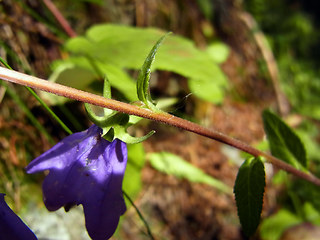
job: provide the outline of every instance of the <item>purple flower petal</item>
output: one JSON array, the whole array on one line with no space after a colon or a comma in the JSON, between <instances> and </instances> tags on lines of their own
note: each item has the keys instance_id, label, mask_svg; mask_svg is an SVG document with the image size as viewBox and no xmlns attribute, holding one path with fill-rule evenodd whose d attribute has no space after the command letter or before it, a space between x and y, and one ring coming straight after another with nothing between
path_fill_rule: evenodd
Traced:
<instances>
[{"instance_id":1,"label":"purple flower petal","mask_svg":"<svg viewBox=\"0 0 320 240\"><path fill-rule=\"evenodd\" d=\"M120 216L124 213L126 209L122 194L122 182L127 160L127 149L125 143L117 139L112 142L107 141L101 137L101 129L94 124L86 131L73 134L65 138L51 149L32 161L26 168L28 174L46 170L51 170L43 183L43 190L44 202L48 210L54 211L65 205L66 211L73 205L83 204L87 230L91 238L95 240L106 239L110 238L114 232L118 224Z\"/></svg>"},{"instance_id":2,"label":"purple flower petal","mask_svg":"<svg viewBox=\"0 0 320 240\"><path fill-rule=\"evenodd\" d=\"M5 194L1 193L0 194L0 240L35 240L37 239L33 232L26 226L23 222L9 207L6 203L4 199Z\"/></svg>"}]
</instances>

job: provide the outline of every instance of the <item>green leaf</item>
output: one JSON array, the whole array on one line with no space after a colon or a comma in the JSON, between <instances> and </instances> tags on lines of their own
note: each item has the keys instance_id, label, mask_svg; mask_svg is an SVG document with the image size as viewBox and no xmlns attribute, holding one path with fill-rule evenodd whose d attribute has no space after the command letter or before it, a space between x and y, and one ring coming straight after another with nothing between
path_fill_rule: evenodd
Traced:
<instances>
[{"instance_id":1,"label":"green leaf","mask_svg":"<svg viewBox=\"0 0 320 240\"><path fill-rule=\"evenodd\" d=\"M281 236L284 231L290 227L298 224L302 222L302 219L285 209L280 209L277 213L266 219L261 223L260 228L260 234L263 240L278 240Z\"/></svg>"},{"instance_id":2,"label":"green leaf","mask_svg":"<svg viewBox=\"0 0 320 240\"><path fill-rule=\"evenodd\" d=\"M218 180L206 174L200 169L196 167L182 159L178 156L167 152L162 152L158 153L153 153L149 155L149 159L152 166L159 171L167 174L175 176L179 178L184 178L192 182L204 183L218 189L223 192L230 194L231 190L229 186Z\"/></svg>"},{"instance_id":3,"label":"green leaf","mask_svg":"<svg viewBox=\"0 0 320 240\"><path fill-rule=\"evenodd\" d=\"M163 36L162 36L153 47L145 60L143 65L140 71L137 81L137 93L139 100L143 102L148 106L150 105L148 104L152 104L152 99L150 93L149 84L151 71L151 67L153 63L158 49L164 39L167 35L167 34Z\"/></svg>"},{"instance_id":4,"label":"green leaf","mask_svg":"<svg viewBox=\"0 0 320 240\"><path fill-rule=\"evenodd\" d=\"M310 202L318 212L319 214L320 212L320 190L318 186L309 183L309 182L302 180L298 179L294 179L296 180L292 183L291 189L292 187L292 192L294 192L301 200Z\"/></svg>"},{"instance_id":5,"label":"green leaf","mask_svg":"<svg viewBox=\"0 0 320 240\"><path fill-rule=\"evenodd\" d=\"M149 50L160 37L164 35L164 32L153 28L138 28L129 26L108 24L92 26L86 33L86 37L78 37L70 39L65 45L66 49L75 54L80 54L84 56L89 56L101 63L115 66L121 69L140 69L142 63L147 55ZM157 54L157 60L152 65L152 69L171 71L181 75L189 79L196 79L200 84L210 82L214 89L213 94L219 96L215 98L210 98L211 102L217 103L221 102L227 85L227 80L223 72L206 51L202 51L196 48L193 42L185 38L175 35L170 35L162 45ZM125 85L120 77L117 81L119 85ZM105 72L110 80L112 86L114 84L108 72ZM193 94L198 95L199 91L197 89ZM120 91L124 93L122 88Z\"/></svg>"},{"instance_id":6,"label":"green leaf","mask_svg":"<svg viewBox=\"0 0 320 240\"><path fill-rule=\"evenodd\" d=\"M64 85L82 90L88 90L88 85L94 81L96 77L94 73L89 69L87 69L79 65L75 64L71 62L66 62L58 66L57 66L55 70L49 78L49 81L58 83ZM44 92L40 92L41 98L51 105L55 105L62 104L71 99L58 96L50 93Z\"/></svg>"},{"instance_id":7,"label":"green leaf","mask_svg":"<svg viewBox=\"0 0 320 240\"><path fill-rule=\"evenodd\" d=\"M303 212L306 221L312 223L316 225L319 225L320 223L320 214L312 203L308 202L305 202L302 208L303 208Z\"/></svg>"},{"instance_id":8,"label":"green leaf","mask_svg":"<svg viewBox=\"0 0 320 240\"><path fill-rule=\"evenodd\" d=\"M209 55L216 63L220 64L226 61L229 55L230 49L229 51L229 47L225 44L221 42L214 42L209 45L206 50Z\"/></svg>"},{"instance_id":9,"label":"green leaf","mask_svg":"<svg viewBox=\"0 0 320 240\"><path fill-rule=\"evenodd\" d=\"M49 81L55 82L61 84L71 87L79 89L84 89L94 80L96 76L93 72L88 69L78 66L75 64L69 63L67 63L63 65L60 65L54 73L50 76Z\"/></svg>"},{"instance_id":10,"label":"green leaf","mask_svg":"<svg viewBox=\"0 0 320 240\"><path fill-rule=\"evenodd\" d=\"M295 167L299 169L307 168L308 164L305 148L301 140L297 134L284 122L278 117L274 114L267 110L265 110L262 114L265 132L266 132L272 155L273 155L287 162Z\"/></svg>"},{"instance_id":11,"label":"green leaf","mask_svg":"<svg viewBox=\"0 0 320 240\"><path fill-rule=\"evenodd\" d=\"M99 78L106 77L104 76L99 76L92 64L84 57L72 57L65 60L56 61L54 65L53 64L54 71L50 77L49 80L60 84L73 87L81 90L90 91L96 93L101 94L100 87L98 90L94 89L94 83L96 83ZM125 71L118 67L112 64L103 63L98 61L95 62L95 67L99 68L100 72L107 76L111 86L120 91L128 100L132 101L136 101L137 99L135 82ZM62 103L64 100L59 99L51 94L45 93L41 95L43 95L52 104Z\"/></svg>"},{"instance_id":12,"label":"green leaf","mask_svg":"<svg viewBox=\"0 0 320 240\"><path fill-rule=\"evenodd\" d=\"M108 76L108 80L110 81L111 86L118 90L130 101L136 101L137 99L135 82L134 81L124 70L118 67L111 64L103 63L97 63L97 66L99 66L100 70Z\"/></svg>"},{"instance_id":13,"label":"green leaf","mask_svg":"<svg viewBox=\"0 0 320 240\"><path fill-rule=\"evenodd\" d=\"M262 209L265 184L265 175L264 166L260 158L254 158L252 157L245 160L245 162L241 166L237 175L234 188L234 192L238 211L238 215L244 232L248 237L255 233L260 221L260 217Z\"/></svg>"},{"instance_id":14,"label":"green leaf","mask_svg":"<svg viewBox=\"0 0 320 240\"><path fill-rule=\"evenodd\" d=\"M217 85L213 79L208 79L204 80L198 79L189 79L188 82L189 87L192 93L199 98L206 101L214 103L221 103L224 97L224 93L220 90L222 89Z\"/></svg>"}]
</instances>

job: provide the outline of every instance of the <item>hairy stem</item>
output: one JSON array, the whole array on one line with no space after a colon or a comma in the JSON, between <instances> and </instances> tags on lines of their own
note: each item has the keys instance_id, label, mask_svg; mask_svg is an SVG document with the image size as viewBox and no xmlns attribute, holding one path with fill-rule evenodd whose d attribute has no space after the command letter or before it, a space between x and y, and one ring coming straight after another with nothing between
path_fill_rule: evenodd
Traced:
<instances>
[{"instance_id":1,"label":"hairy stem","mask_svg":"<svg viewBox=\"0 0 320 240\"><path fill-rule=\"evenodd\" d=\"M226 144L248 153L256 157L261 156L265 158L268 162L285 171L291 173L316 185L320 186L320 179L310 173L306 173L298 170L292 166L284 162L279 159L257 149L256 149L245 143L212 129L209 129L192 122L185 120L164 112L154 112L148 109L106 98L90 93L62 85L51 82L35 77L4 68L0 66L0 78L12 82L41 90L72 99L121 112L131 115L135 115L152 120L174 126L212 139Z\"/></svg>"},{"instance_id":2,"label":"hairy stem","mask_svg":"<svg viewBox=\"0 0 320 240\"><path fill-rule=\"evenodd\" d=\"M145 226L146 226L147 232L151 240L155 240L155 239L152 233L148 223L145 218L144 218L142 214L131 198L125 191L122 191L124 196L126 197L131 204L135 209L137 213L139 216L139 217Z\"/></svg>"}]
</instances>

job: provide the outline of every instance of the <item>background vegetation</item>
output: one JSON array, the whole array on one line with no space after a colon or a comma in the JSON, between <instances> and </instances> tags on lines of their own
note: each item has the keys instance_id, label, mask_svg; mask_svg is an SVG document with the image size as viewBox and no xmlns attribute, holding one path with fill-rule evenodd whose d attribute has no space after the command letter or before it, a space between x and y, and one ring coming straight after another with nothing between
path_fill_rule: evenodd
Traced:
<instances>
[{"instance_id":1,"label":"background vegetation","mask_svg":"<svg viewBox=\"0 0 320 240\"><path fill-rule=\"evenodd\" d=\"M242 2L233 0L157 0L110 0L52 1L78 35L71 38L61 26L43 1L21 0L14 1L2 0L0 4L0 55L16 70L61 83L94 92L101 92L104 74L110 78L114 98L128 102L136 101L134 82L145 57L159 36L168 31L174 32L159 50L151 80L151 95L172 113L213 128L265 150L269 148L265 142L261 113L264 108L272 108L282 115L288 124L294 127L305 143L313 172L319 176L319 126L320 114L319 43L319 7L317 1L283 0L246 0ZM219 180L232 187L239 167L245 157L238 151L196 135L147 121L141 121L138 127L129 130L132 135L141 136L154 129L157 133L143 144L129 145L129 161L124 188L128 189L136 204L143 213L157 239L245 239L240 226L233 197L218 190L215 180ZM62 211L48 215L41 201L40 185L43 175L27 176L23 168L34 158L67 135L23 87L10 84L0 86L0 192L5 192L13 208L20 214L39 237L66 239L87 239L79 212L76 208L66 215ZM319 190L270 167L266 174L267 191L265 195L261 225L253 239L294 239L298 231L319 236L320 215ZM46 94L41 95L73 131L81 131L90 125L82 104ZM128 208L115 239L149 239L142 224L133 208ZM171 160L179 164L163 169L162 163L169 164Z\"/></svg>"}]
</instances>

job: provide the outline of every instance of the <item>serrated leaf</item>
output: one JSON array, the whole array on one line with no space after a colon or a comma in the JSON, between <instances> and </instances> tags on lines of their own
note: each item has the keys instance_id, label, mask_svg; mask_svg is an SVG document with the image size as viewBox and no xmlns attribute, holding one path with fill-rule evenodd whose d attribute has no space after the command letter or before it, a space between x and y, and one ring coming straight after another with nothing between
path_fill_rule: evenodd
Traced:
<instances>
[{"instance_id":1,"label":"serrated leaf","mask_svg":"<svg viewBox=\"0 0 320 240\"><path fill-rule=\"evenodd\" d=\"M206 174L200 169L187 162L178 156L167 152L162 152L158 153L153 153L149 155L149 159L152 166L159 171L167 174L175 176L179 178L184 178L192 182L204 183L216 188L226 193L231 193L230 187L218 180Z\"/></svg>"},{"instance_id":2,"label":"serrated leaf","mask_svg":"<svg viewBox=\"0 0 320 240\"><path fill-rule=\"evenodd\" d=\"M260 217L262 209L265 184L265 175L264 166L260 158L248 158L241 166L237 175L237 177L235 182L234 191L238 213L241 225L244 232L247 236L251 236L256 230L258 226L260 221Z\"/></svg>"},{"instance_id":3,"label":"serrated leaf","mask_svg":"<svg viewBox=\"0 0 320 240\"><path fill-rule=\"evenodd\" d=\"M149 84L151 71L151 67L153 63L158 49L164 39L167 35L164 35L158 40L149 53L146 59L145 60L143 65L140 71L137 81L137 94L140 101L144 102L147 106L151 103L152 103L152 99L150 95Z\"/></svg>"},{"instance_id":4,"label":"serrated leaf","mask_svg":"<svg viewBox=\"0 0 320 240\"><path fill-rule=\"evenodd\" d=\"M299 169L302 167L307 168L308 164L305 148L301 140L297 134L284 122L277 116L266 109L262 114L265 132L266 132L270 148L272 155L277 157Z\"/></svg>"}]
</instances>

